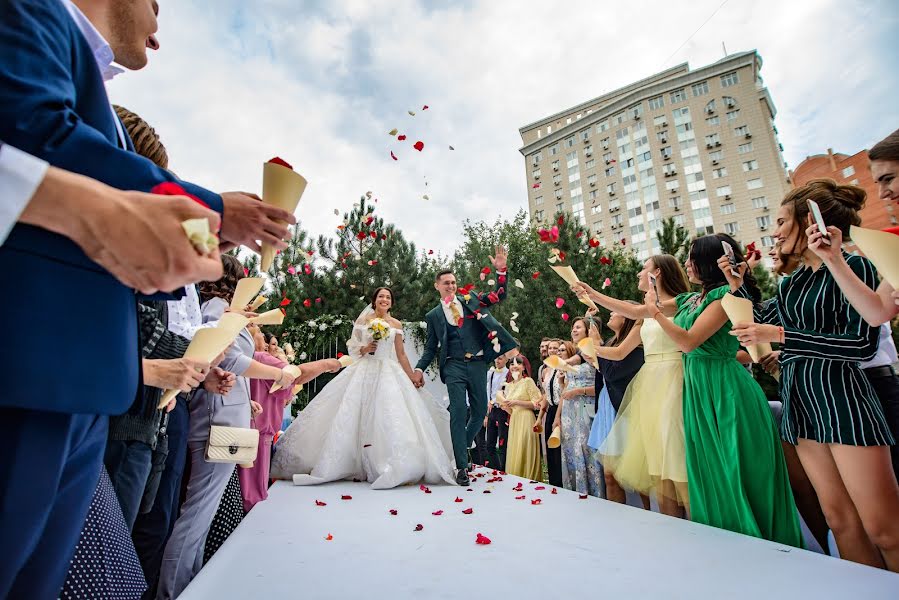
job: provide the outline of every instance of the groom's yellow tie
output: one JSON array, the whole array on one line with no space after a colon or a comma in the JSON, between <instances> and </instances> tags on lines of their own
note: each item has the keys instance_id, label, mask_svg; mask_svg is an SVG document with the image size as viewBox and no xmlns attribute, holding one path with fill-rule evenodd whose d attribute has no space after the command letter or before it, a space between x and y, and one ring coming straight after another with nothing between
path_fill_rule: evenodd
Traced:
<instances>
[{"instance_id":1,"label":"groom's yellow tie","mask_svg":"<svg viewBox=\"0 0 899 600\"><path fill-rule=\"evenodd\" d=\"M453 318L457 326L461 328L464 322L463 317L457 305L458 301L455 297L451 303L450 301L449 307Z\"/></svg>"}]
</instances>

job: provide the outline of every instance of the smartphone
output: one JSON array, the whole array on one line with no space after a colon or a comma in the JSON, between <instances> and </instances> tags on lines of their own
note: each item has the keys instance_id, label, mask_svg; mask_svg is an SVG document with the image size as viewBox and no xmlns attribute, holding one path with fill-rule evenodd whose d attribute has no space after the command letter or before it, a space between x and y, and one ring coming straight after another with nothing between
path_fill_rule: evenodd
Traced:
<instances>
[{"instance_id":1,"label":"smartphone","mask_svg":"<svg viewBox=\"0 0 899 600\"><path fill-rule=\"evenodd\" d=\"M724 252L727 257L731 267L731 274L735 277L739 277L739 273L733 248L728 242L724 241L721 242Z\"/></svg>"},{"instance_id":2,"label":"smartphone","mask_svg":"<svg viewBox=\"0 0 899 600\"><path fill-rule=\"evenodd\" d=\"M656 276L651 273L648 273L648 278L651 285L656 296L656 306L661 307L661 303L660 302Z\"/></svg>"},{"instance_id":3,"label":"smartphone","mask_svg":"<svg viewBox=\"0 0 899 600\"><path fill-rule=\"evenodd\" d=\"M818 204L809 198L807 201L812 214L820 233L822 234L822 244L831 245L830 239L830 235L828 231Z\"/></svg>"}]
</instances>

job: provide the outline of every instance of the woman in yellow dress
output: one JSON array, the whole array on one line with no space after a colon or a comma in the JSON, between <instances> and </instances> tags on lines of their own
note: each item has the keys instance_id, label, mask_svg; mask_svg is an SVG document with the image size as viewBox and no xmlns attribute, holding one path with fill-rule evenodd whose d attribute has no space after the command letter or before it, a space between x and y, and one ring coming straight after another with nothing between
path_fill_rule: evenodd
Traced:
<instances>
[{"instance_id":1,"label":"woman in yellow dress","mask_svg":"<svg viewBox=\"0 0 899 600\"><path fill-rule=\"evenodd\" d=\"M540 451L540 434L533 431L536 421L535 412L542 394L533 380L526 371L523 356L519 355L510 360L509 366L511 379L497 395L500 406L510 414L506 466L507 473L531 480L542 481L542 465Z\"/></svg>"}]
</instances>

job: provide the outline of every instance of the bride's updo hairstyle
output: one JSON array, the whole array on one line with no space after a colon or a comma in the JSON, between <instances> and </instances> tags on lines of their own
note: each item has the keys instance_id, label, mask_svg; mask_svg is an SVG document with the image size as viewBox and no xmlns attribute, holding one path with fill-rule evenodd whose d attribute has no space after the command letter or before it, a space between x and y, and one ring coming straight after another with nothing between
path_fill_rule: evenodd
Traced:
<instances>
[{"instance_id":1,"label":"bride's updo hairstyle","mask_svg":"<svg viewBox=\"0 0 899 600\"><path fill-rule=\"evenodd\" d=\"M201 282L199 286L199 293L201 304L214 297L218 297L230 303L238 281L245 277L244 267L236 257L226 254L222 254L221 259L223 266L223 276L218 280L214 282Z\"/></svg>"},{"instance_id":2,"label":"bride's updo hairstyle","mask_svg":"<svg viewBox=\"0 0 899 600\"><path fill-rule=\"evenodd\" d=\"M395 296L391 288L384 286L375 289L373 293L370 298L370 305L373 310L375 308L375 304L377 297L382 290L386 290L390 293L391 303L391 309L395 303Z\"/></svg>"}]
</instances>

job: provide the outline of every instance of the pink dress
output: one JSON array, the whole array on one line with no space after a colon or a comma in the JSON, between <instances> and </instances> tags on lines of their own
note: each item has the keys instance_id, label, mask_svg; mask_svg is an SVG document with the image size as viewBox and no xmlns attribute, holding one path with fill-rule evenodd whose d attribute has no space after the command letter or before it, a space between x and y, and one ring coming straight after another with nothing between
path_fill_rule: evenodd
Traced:
<instances>
[{"instance_id":1,"label":"pink dress","mask_svg":"<svg viewBox=\"0 0 899 600\"><path fill-rule=\"evenodd\" d=\"M272 446L274 436L278 431L281 425L285 402L291 395L290 387L270 394L269 390L273 384L272 380L250 379L250 398L262 406L263 412L251 422L251 426L259 431L260 435L257 456L253 467L248 469L239 468L238 472L245 512L247 512L257 503L267 498ZM265 352L254 352L254 360L266 365L282 368L288 364Z\"/></svg>"}]
</instances>

